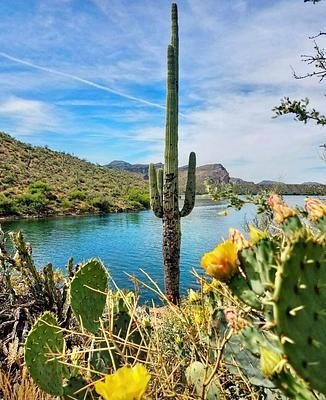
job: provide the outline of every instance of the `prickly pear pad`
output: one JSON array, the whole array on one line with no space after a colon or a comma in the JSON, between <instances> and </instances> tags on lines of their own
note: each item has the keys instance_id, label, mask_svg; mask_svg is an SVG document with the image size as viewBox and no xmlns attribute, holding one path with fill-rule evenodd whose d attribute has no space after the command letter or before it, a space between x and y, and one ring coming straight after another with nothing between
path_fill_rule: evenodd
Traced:
<instances>
[{"instance_id":1,"label":"prickly pear pad","mask_svg":"<svg viewBox=\"0 0 326 400\"><path fill-rule=\"evenodd\" d=\"M55 395L63 395L63 365L59 363L54 354L63 353L64 347L64 342L63 335L54 316L50 313L46 312L35 323L26 340L25 347L25 363L34 381L41 389L50 394Z\"/></svg>"},{"instance_id":2,"label":"prickly pear pad","mask_svg":"<svg viewBox=\"0 0 326 400\"><path fill-rule=\"evenodd\" d=\"M274 307L277 330L283 344L283 349L290 363L299 374L315 389L326 394L326 381L325 377L326 365L326 242L315 242L310 238L302 237L294 240L288 247L282 257L283 262L277 274L274 298L275 303Z\"/></svg>"},{"instance_id":3,"label":"prickly pear pad","mask_svg":"<svg viewBox=\"0 0 326 400\"><path fill-rule=\"evenodd\" d=\"M106 302L106 295L100 292L106 292L108 280L106 270L102 263L96 259L92 259L82 266L80 270L76 274L71 283L70 290L71 306L77 319L88 332L96 333L99 328L99 318L102 316Z\"/></svg>"}]
</instances>

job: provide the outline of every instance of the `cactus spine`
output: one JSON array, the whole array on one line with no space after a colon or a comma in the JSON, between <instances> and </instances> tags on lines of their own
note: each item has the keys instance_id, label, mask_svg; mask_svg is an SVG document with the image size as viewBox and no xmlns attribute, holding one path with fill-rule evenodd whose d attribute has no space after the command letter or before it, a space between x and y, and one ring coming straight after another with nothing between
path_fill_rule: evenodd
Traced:
<instances>
[{"instance_id":1,"label":"cactus spine","mask_svg":"<svg viewBox=\"0 0 326 400\"><path fill-rule=\"evenodd\" d=\"M163 248L164 270L164 278L165 290L167 298L174 303L178 303L179 299L179 278L180 274L179 267L181 234L180 225L180 218L186 216L192 211L195 201L195 181L196 159L195 153L191 153L189 158L188 173L184 205L181 211L179 211L178 198L179 198L178 187L178 89L179 67L178 55L179 49L177 5L173 2L171 11L172 23L172 28L171 41L167 51L167 88L166 111L165 141L164 162L164 171L160 170L156 171L152 163L149 168L151 207L154 213L157 217L162 218L163 224Z\"/></svg>"}]
</instances>

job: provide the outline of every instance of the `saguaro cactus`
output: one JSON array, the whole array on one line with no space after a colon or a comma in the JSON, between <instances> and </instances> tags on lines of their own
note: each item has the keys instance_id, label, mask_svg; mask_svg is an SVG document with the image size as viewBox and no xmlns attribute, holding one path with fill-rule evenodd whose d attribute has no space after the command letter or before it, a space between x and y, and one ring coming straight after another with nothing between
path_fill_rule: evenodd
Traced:
<instances>
[{"instance_id":1,"label":"saguaro cactus","mask_svg":"<svg viewBox=\"0 0 326 400\"><path fill-rule=\"evenodd\" d=\"M192 211L195 201L195 181L196 159L195 153L190 153L189 159L188 174L184 204L182 210L179 212L178 198L179 200L178 183L178 87L179 65L178 56L179 46L177 5L173 2L171 11L172 21L172 28L171 41L167 51L167 88L166 111L165 141L164 164L164 171L160 170L156 171L152 163L149 167L150 193L152 211L157 217L162 218L163 224L163 242L164 276L165 290L167 298L176 304L179 300L179 278L180 274L179 267L181 234L180 225L180 218L186 216Z\"/></svg>"}]
</instances>

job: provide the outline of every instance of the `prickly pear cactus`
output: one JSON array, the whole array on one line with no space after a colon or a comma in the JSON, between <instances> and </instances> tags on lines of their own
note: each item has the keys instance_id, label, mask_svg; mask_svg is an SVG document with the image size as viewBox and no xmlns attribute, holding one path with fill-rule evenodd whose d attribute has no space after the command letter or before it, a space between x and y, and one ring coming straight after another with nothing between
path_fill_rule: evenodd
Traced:
<instances>
[{"instance_id":1,"label":"prickly pear cactus","mask_svg":"<svg viewBox=\"0 0 326 400\"><path fill-rule=\"evenodd\" d=\"M243 374L253 385L260 386L267 388L273 388L274 384L263 375L260 366L260 346L265 345L270 346L265 337L254 328L247 326L241 331L231 337L225 347L224 354L224 360L229 371L235 375L239 374L239 368Z\"/></svg>"},{"instance_id":2,"label":"prickly pear cactus","mask_svg":"<svg viewBox=\"0 0 326 400\"><path fill-rule=\"evenodd\" d=\"M231 279L228 284L234 295L251 307L259 310L266 309L265 300L269 300L272 294L274 286L275 274L277 266L277 244L270 240L264 239L252 247L243 249L239 254L239 259L241 268L245 275L245 280L243 275L236 274Z\"/></svg>"},{"instance_id":3,"label":"prickly pear cactus","mask_svg":"<svg viewBox=\"0 0 326 400\"><path fill-rule=\"evenodd\" d=\"M211 368L206 368L200 361L195 361L188 366L185 373L188 384L193 385L196 393L200 398L210 400L217 400L220 398L218 389L215 383L211 382L206 388L205 382L211 373Z\"/></svg>"},{"instance_id":4,"label":"prickly pear cactus","mask_svg":"<svg viewBox=\"0 0 326 400\"><path fill-rule=\"evenodd\" d=\"M71 377L66 383L63 388L63 399L66 400L91 400L95 398L90 393L86 391L85 387L89 386L85 380L81 377Z\"/></svg>"},{"instance_id":5,"label":"prickly pear cactus","mask_svg":"<svg viewBox=\"0 0 326 400\"><path fill-rule=\"evenodd\" d=\"M71 306L76 317L84 329L92 333L96 333L100 327L99 318L102 316L106 302L106 296L103 292L107 289L108 280L106 270L100 260L92 259L82 266L80 270L75 275L71 283L70 290Z\"/></svg>"},{"instance_id":6,"label":"prickly pear cactus","mask_svg":"<svg viewBox=\"0 0 326 400\"><path fill-rule=\"evenodd\" d=\"M274 308L277 332L280 336L284 352L287 356L290 363L302 378L306 380L315 389L325 394L326 390L325 372L326 368L326 242L302 236L292 240L282 257L283 261L276 277L276 285L274 297Z\"/></svg>"},{"instance_id":7,"label":"prickly pear cactus","mask_svg":"<svg viewBox=\"0 0 326 400\"><path fill-rule=\"evenodd\" d=\"M50 394L55 395L63 395L63 365L55 358L55 354L63 353L64 347L64 341L62 333L54 316L51 313L47 312L41 316L34 325L27 338L25 345L25 363L34 381L41 389Z\"/></svg>"}]
</instances>

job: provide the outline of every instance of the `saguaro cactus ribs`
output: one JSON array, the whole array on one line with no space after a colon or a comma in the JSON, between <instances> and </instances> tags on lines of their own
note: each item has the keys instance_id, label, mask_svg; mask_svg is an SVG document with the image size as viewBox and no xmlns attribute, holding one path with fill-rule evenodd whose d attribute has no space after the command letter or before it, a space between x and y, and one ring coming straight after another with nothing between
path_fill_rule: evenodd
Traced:
<instances>
[{"instance_id":1,"label":"saguaro cactus ribs","mask_svg":"<svg viewBox=\"0 0 326 400\"><path fill-rule=\"evenodd\" d=\"M178 198L179 200L178 183L178 89L179 63L178 58L179 46L177 5L173 2L171 11L172 23L172 27L171 42L168 47L167 54L167 89L166 112L165 140L164 163L164 171L160 170L156 171L154 165L150 164L149 169L150 187L151 207L154 213L157 217L162 218L163 224L163 244L164 276L165 290L167 298L174 303L178 303L179 299L179 280L180 274L179 267L181 235L180 224L180 218L186 216L192 211L195 201L195 181L196 159L195 153L190 153L188 169L188 174L184 204L182 210L179 212Z\"/></svg>"}]
</instances>

